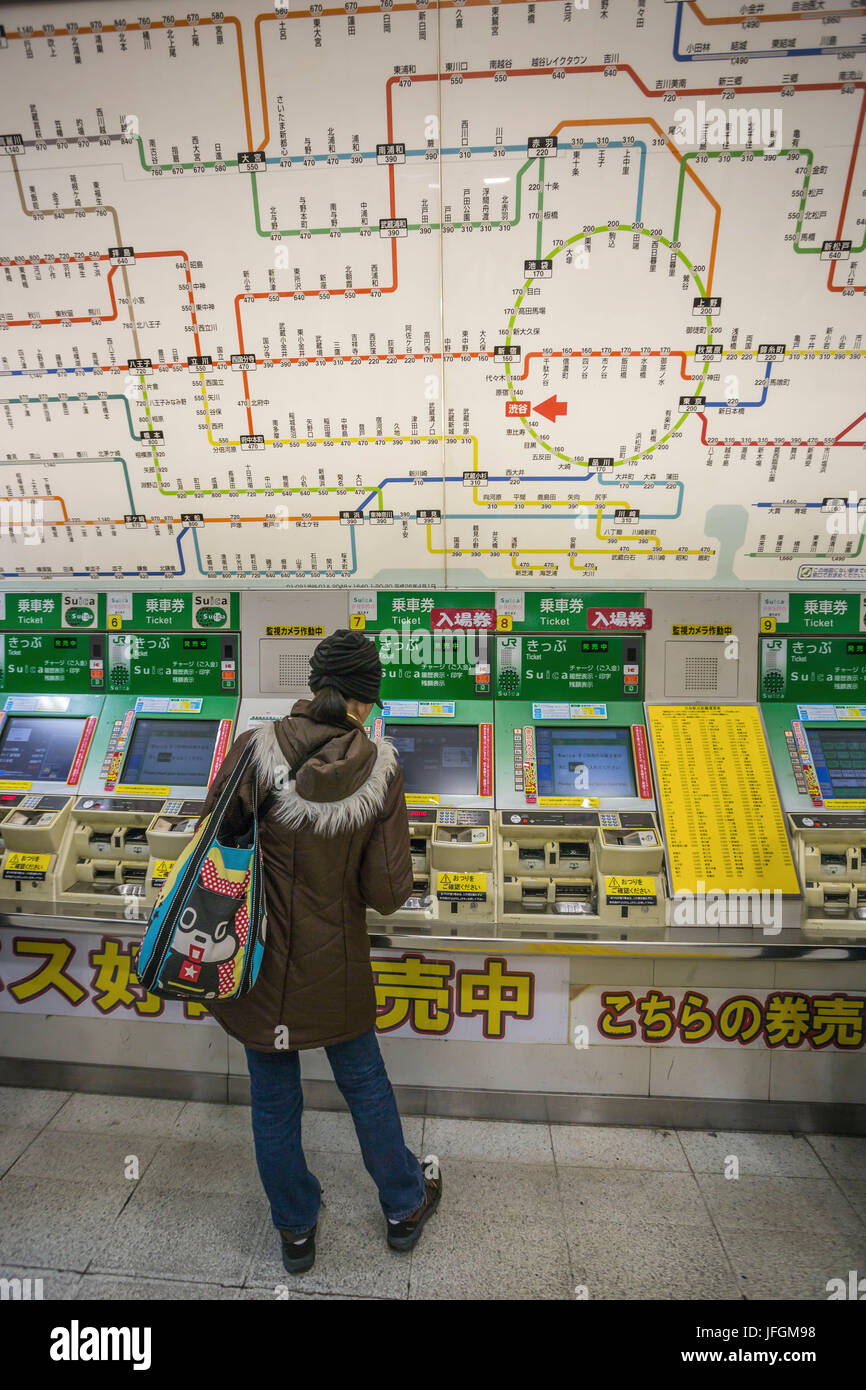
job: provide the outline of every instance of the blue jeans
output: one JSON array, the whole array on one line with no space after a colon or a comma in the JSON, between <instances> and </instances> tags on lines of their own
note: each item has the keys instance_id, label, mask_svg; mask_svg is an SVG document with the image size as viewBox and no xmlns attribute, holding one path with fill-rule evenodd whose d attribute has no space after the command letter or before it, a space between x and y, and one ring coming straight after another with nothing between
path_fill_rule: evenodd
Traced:
<instances>
[{"instance_id":1,"label":"blue jeans","mask_svg":"<svg viewBox=\"0 0 866 1390\"><path fill-rule=\"evenodd\" d=\"M245 1048L251 1083L252 1124L258 1170L270 1204L273 1226L296 1235L303 1235L317 1223L322 1189L317 1178L308 1169L301 1143L301 1118L303 1107L298 1051L261 1052ZM424 1178L418 1159L406 1148L396 1102L379 1047L374 1028L356 1038L325 1048L335 1080L350 1109L365 1165L378 1189L381 1205L386 1217L399 1221L416 1211L424 1199Z\"/></svg>"}]
</instances>

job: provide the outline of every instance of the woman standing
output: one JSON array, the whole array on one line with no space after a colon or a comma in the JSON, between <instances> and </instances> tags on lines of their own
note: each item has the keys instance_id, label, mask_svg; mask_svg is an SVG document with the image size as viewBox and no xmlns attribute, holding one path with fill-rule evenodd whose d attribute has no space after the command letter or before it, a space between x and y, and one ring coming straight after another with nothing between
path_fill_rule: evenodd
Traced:
<instances>
[{"instance_id":1,"label":"woman standing","mask_svg":"<svg viewBox=\"0 0 866 1390\"><path fill-rule=\"evenodd\" d=\"M302 1097L298 1051L324 1046L336 1081L350 1109L366 1167L377 1186L392 1250L411 1250L441 1198L441 1180L435 1160L425 1160L425 1170L405 1145L400 1118L375 1034L376 1002L365 916L367 905L384 915L395 912L411 894L413 883L402 773L392 744L370 741L362 725L378 700L382 670L376 645L359 633L340 629L320 643L312 654L309 683L315 698L296 702L289 716L247 732L235 742L209 792L206 815L249 738L254 740L260 806L273 790L260 827L267 900L267 937L259 977L243 999L210 1005L215 1019L245 1047L251 1082L252 1124L258 1168L282 1242L283 1264L290 1273L307 1271L315 1261L315 1238L322 1188L307 1166L301 1144ZM251 811L252 769L242 780L238 799L247 817Z\"/></svg>"}]
</instances>

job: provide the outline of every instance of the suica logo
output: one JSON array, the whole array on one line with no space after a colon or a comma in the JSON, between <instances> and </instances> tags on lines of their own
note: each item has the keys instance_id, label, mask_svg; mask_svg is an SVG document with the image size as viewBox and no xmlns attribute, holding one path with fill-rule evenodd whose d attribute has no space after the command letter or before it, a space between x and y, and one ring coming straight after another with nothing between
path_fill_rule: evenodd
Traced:
<instances>
[{"instance_id":1,"label":"suica logo","mask_svg":"<svg viewBox=\"0 0 866 1390\"><path fill-rule=\"evenodd\" d=\"M149 1369L151 1364L151 1329L147 1327L107 1327L81 1326L76 1319L67 1327L58 1326L51 1330L50 1358L56 1361L131 1361L135 1371Z\"/></svg>"}]
</instances>

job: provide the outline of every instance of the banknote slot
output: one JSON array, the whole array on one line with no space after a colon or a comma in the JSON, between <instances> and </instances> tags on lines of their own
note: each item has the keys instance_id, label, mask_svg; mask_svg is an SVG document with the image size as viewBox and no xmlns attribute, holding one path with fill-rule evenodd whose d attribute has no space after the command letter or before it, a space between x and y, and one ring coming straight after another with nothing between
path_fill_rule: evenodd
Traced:
<instances>
[{"instance_id":1,"label":"banknote slot","mask_svg":"<svg viewBox=\"0 0 866 1390\"><path fill-rule=\"evenodd\" d=\"M528 870L543 870L545 866L545 852L543 847L518 847L518 863L520 868Z\"/></svg>"},{"instance_id":2,"label":"banknote slot","mask_svg":"<svg viewBox=\"0 0 866 1390\"><path fill-rule=\"evenodd\" d=\"M845 873L848 867L846 854L836 852L822 851L820 855L820 863L822 872L830 874L841 874Z\"/></svg>"},{"instance_id":3,"label":"banknote slot","mask_svg":"<svg viewBox=\"0 0 866 1390\"><path fill-rule=\"evenodd\" d=\"M590 846L588 842L578 841L564 841L560 841L559 850L560 859L583 859L588 860L590 856Z\"/></svg>"},{"instance_id":4,"label":"banknote slot","mask_svg":"<svg viewBox=\"0 0 866 1390\"><path fill-rule=\"evenodd\" d=\"M588 842L576 841L560 841L559 846L559 861L561 866L572 868L582 864L588 867L590 859L590 846Z\"/></svg>"},{"instance_id":5,"label":"banknote slot","mask_svg":"<svg viewBox=\"0 0 866 1390\"><path fill-rule=\"evenodd\" d=\"M146 827L128 827L123 835L122 840L123 849L127 852L134 854L149 854Z\"/></svg>"}]
</instances>

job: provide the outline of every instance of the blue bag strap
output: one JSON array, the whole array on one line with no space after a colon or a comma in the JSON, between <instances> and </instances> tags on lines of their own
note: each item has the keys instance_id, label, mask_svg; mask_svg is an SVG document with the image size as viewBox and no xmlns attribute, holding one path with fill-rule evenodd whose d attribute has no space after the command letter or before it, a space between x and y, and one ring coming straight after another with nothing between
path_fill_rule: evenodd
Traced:
<instances>
[{"instance_id":1,"label":"blue bag strap","mask_svg":"<svg viewBox=\"0 0 866 1390\"><path fill-rule=\"evenodd\" d=\"M182 899L195 880L211 845L218 834L220 827L254 753L253 740L250 738L206 819L207 830L195 852L190 857L175 887L174 899Z\"/></svg>"},{"instance_id":2,"label":"blue bag strap","mask_svg":"<svg viewBox=\"0 0 866 1390\"><path fill-rule=\"evenodd\" d=\"M206 833L201 835L199 843L190 855L177 880L152 944L146 963L140 970L139 979L149 989L158 978L171 942L175 925L196 882L202 865L217 835L223 820L253 755L253 742L250 738L202 827L206 827ZM149 926L143 944L147 941L150 930Z\"/></svg>"}]
</instances>

